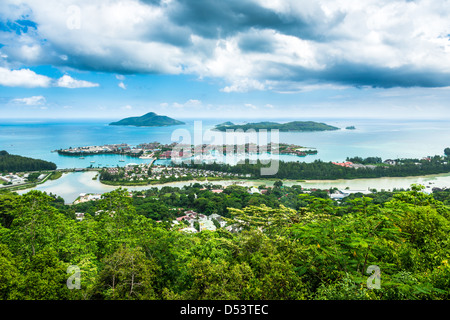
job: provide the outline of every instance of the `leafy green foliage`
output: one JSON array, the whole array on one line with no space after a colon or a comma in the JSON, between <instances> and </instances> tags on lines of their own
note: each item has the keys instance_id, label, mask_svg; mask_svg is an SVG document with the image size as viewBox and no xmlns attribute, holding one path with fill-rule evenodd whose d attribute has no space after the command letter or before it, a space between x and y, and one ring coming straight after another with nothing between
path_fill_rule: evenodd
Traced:
<instances>
[{"instance_id":1,"label":"leafy green foliage","mask_svg":"<svg viewBox=\"0 0 450 320\"><path fill-rule=\"evenodd\" d=\"M31 171L54 170L56 169L56 164L47 161L25 157L17 155L12 155L5 151L0 151L0 172L14 172Z\"/></svg>"},{"instance_id":2,"label":"leafy green foliage","mask_svg":"<svg viewBox=\"0 0 450 320\"><path fill-rule=\"evenodd\" d=\"M440 156L436 156L428 160L408 159L397 160L398 165L377 165L373 168L356 168L337 166L330 162L325 162L318 160L310 163L300 162L289 162L279 161L278 171L270 178L301 180L324 180L368 178L387 177L394 177L417 176L450 172L450 162L443 160ZM234 174L249 174L254 178L268 178L261 175L261 169L270 166L258 160L256 163L251 163L247 160L244 164L233 165L217 163L205 164L186 164L182 165L197 169L202 169ZM374 157L370 157L365 159L360 158L355 160L362 163L369 162L379 164L380 159Z\"/></svg>"},{"instance_id":3,"label":"leafy green foliage","mask_svg":"<svg viewBox=\"0 0 450 320\"><path fill-rule=\"evenodd\" d=\"M127 190L119 189L104 195L101 200L73 208L62 204L53 197L34 190L24 195L0 194L0 299L95 299L118 300L161 299L253 299L381 300L448 299L450 295L450 249L448 237L450 229L450 209L437 199L441 194L424 194L423 187L413 185L410 190L369 195L354 195L337 204L322 192L306 194L298 187L279 186L267 189L266 194L250 194L241 187L233 186L218 194L197 185L181 189L165 188L142 191L131 196ZM174 208L181 205L185 208L200 208L206 212L227 212L226 219L235 232L230 232L227 228L190 234L172 229L169 220L176 216ZM368 289L368 266L378 266L381 272L381 285L379 289ZM69 289L67 268L74 265L81 269L80 289ZM76 221L71 211L86 209L83 221ZM167 221L155 222L159 211Z\"/></svg>"},{"instance_id":4,"label":"leafy green foliage","mask_svg":"<svg viewBox=\"0 0 450 320\"><path fill-rule=\"evenodd\" d=\"M444 154L448 157L450 157L450 147L449 149L448 147L444 149Z\"/></svg>"}]
</instances>

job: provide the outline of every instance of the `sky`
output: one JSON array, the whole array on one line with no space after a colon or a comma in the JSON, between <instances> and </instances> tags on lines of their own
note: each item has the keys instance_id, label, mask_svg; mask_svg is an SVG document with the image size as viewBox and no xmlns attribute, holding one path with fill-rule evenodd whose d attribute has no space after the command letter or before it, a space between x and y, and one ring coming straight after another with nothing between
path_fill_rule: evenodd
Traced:
<instances>
[{"instance_id":1,"label":"sky","mask_svg":"<svg viewBox=\"0 0 450 320\"><path fill-rule=\"evenodd\" d=\"M220 118L224 119L283 118L302 120L321 118L385 118L450 119L450 1L423 0L181 0L1 0L0 5L0 118L103 118L118 119L153 112L175 118Z\"/></svg>"}]
</instances>

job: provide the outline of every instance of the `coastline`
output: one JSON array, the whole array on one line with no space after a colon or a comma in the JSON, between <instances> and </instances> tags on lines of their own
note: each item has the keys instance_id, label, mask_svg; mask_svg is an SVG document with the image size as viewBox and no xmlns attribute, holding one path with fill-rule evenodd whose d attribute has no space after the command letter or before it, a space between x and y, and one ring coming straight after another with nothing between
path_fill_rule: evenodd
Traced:
<instances>
[{"instance_id":1,"label":"coastline","mask_svg":"<svg viewBox=\"0 0 450 320\"><path fill-rule=\"evenodd\" d=\"M243 179L235 179L216 181L203 181L195 180L172 182L167 183L141 186L115 186L103 184L98 179L92 180L98 172L93 170L84 172L70 172L55 180L48 180L44 183L34 187L16 191L20 194L24 194L33 189L48 193L55 194L62 197L66 203L71 203L82 193L100 194L107 193L119 188L124 188L130 191L139 191L146 190L150 188L161 188L169 186L174 187L181 187L195 183L203 184L212 183L226 187L234 184L248 187L271 186L279 179L259 179L255 180ZM448 188L450 185L450 173L444 174L436 174L432 175L395 178L390 177L386 178L355 179L353 180L314 180L303 181L295 180L282 180L284 186L299 185L306 189L324 189L337 188L342 190L359 191L366 191L375 189L379 191L410 188L412 184L421 184L425 186L427 192L431 191L431 187Z\"/></svg>"},{"instance_id":2,"label":"coastline","mask_svg":"<svg viewBox=\"0 0 450 320\"><path fill-rule=\"evenodd\" d=\"M414 175L410 176L388 177L366 178L345 179L323 180L302 180L290 179L268 178L251 178L243 179L245 178L235 179L215 179L211 180L205 179L199 180L195 179L191 180L185 180L173 181L162 183L134 184L115 184L105 183L99 179L98 181L103 185L109 186L124 187L164 186L169 184L178 183L199 183L231 181L250 182L262 182L260 181L269 182L282 181L282 182L291 184L300 184L304 183L309 184L314 184L318 183L331 184L335 183L338 184L344 183L352 181L353 182L372 181L391 180L406 179L404 180L413 179L428 179L438 177L450 177L450 171L449 173L445 173L425 175L416 176Z\"/></svg>"},{"instance_id":3,"label":"coastline","mask_svg":"<svg viewBox=\"0 0 450 320\"><path fill-rule=\"evenodd\" d=\"M98 178L99 172L101 170L90 170L77 173L86 173L95 174L95 179L91 178L90 180L97 182L98 184L107 188L141 188L162 187L177 184L186 184L201 183L199 184L214 183L219 184L224 183L228 185L235 183L252 185L272 184L276 181L281 181L285 184L290 185L300 185L333 184L340 185L340 184L389 181L394 182L400 180L431 180L437 178L450 178L450 173L444 173L427 175L415 176L393 177L364 178L350 179L322 180L301 180L291 179L263 178L213 179L211 180L207 178L203 179L195 179L175 181L170 181L162 183L132 184L117 184L105 183ZM61 176L54 180L49 178L51 174L49 174L43 181L36 183L32 186L22 185L12 186L15 187L22 191L31 190L39 186L43 186L45 183L60 180ZM78 172L65 172L62 176L68 176Z\"/></svg>"},{"instance_id":4,"label":"coastline","mask_svg":"<svg viewBox=\"0 0 450 320\"><path fill-rule=\"evenodd\" d=\"M326 180L304 180L304 182L309 183L321 183L340 182L352 181L367 180L371 180L392 179L390 180L399 179L404 179L425 178L442 177L449 176L450 178L450 172L446 173L435 174L425 175L413 175L407 176L391 177L387 177L365 178L346 179ZM288 180L291 181L297 181L295 180Z\"/></svg>"}]
</instances>

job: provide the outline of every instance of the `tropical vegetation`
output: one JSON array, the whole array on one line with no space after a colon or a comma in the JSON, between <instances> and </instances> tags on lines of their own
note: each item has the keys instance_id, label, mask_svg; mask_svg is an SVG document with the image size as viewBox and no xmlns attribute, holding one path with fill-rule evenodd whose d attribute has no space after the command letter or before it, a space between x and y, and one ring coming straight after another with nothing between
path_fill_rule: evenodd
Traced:
<instances>
[{"instance_id":1,"label":"tropical vegetation","mask_svg":"<svg viewBox=\"0 0 450 320\"><path fill-rule=\"evenodd\" d=\"M0 298L7 299L83 300L152 299L221 299L356 300L360 299L383 300L448 299L450 295L450 251L448 235L450 231L449 191L425 194L422 186L413 185L410 190L367 195L357 194L338 202L331 200L324 191L305 192L300 186L286 188L281 181L264 194L250 194L237 186L226 188L221 194L212 193L213 187L203 189L196 185L183 188L171 188L131 194L123 188L103 195L101 200L76 206L67 206L61 198L34 190L22 195L8 193L0 194ZM221 212L237 232L231 232L225 228L191 234L182 232L171 225L172 213L183 202L184 209L193 209L206 213ZM75 219L75 210L85 210L85 218L80 221ZM381 277L373 274L367 270L379 270ZM78 279L72 270L80 270Z\"/></svg>"},{"instance_id":2,"label":"tropical vegetation","mask_svg":"<svg viewBox=\"0 0 450 320\"><path fill-rule=\"evenodd\" d=\"M0 151L0 172L18 172L31 171L54 170L57 168L56 164L48 161L15 155L10 154L6 151L2 150L4 151Z\"/></svg>"}]
</instances>

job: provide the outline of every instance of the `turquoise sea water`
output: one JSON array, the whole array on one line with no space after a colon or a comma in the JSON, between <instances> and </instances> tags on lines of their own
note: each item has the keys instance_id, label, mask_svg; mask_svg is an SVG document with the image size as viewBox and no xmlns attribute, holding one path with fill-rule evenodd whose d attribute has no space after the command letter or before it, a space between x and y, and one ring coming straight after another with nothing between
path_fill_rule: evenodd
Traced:
<instances>
[{"instance_id":1,"label":"turquoise sea water","mask_svg":"<svg viewBox=\"0 0 450 320\"><path fill-rule=\"evenodd\" d=\"M16 120L0 119L0 150L5 150L9 153L52 161L60 168L83 168L92 166L122 166L128 163L141 163L149 160L111 155L86 156L84 160L78 157L62 156L50 151L62 148L122 143L133 145L157 141L163 143L179 142L178 135L173 136L175 130L186 129L190 134L194 143L194 119L185 119L186 125L170 127L150 128L108 126L109 120ZM378 156L384 160L390 158L420 158L431 155L443 154L443 149L450 146L450 122L435 120L412 120L340 119L306 119L326 123L342 129L337 131L317 132L281 132L279 136L282 143L289 143L318 149L318 154L304 157L280 156L280 160L309 162L319 159L326 161L343 161L348 157L359 156L363 157ZM202 123L203 137L215 125L224 121L224 119L204 119ZM294 119L273 119L272 121L285 122ZM355 126L357 130L348 130L344 128L351 125ZM261 120L247 118L247 122L256 122ZM245 119L240 122L234 121L236 123L244 123Z\"/></svg>"},{"instance_id":2,"label":"turquoise sea water","mask_svg":"<svg viewBox=\"0 0 450 320\"><path fill-rule=\"evenodd\" d=\"M86 156L84 160L78 157L62 156L50 151L63 148L121 143L136 145L141 143L157 141L163 143L179 142L178 135L173 134L186 129L194 140L194 120L184 120L186 125L173 127L155 128L119 127L106 125L112 120L74 120L70 121L18 120L6 120L0 118L0 150L5 150L9 153L52 161L60 168L80 168L89 167L94 160L93 166L122 166L128 163L142 163L150 160L110 155ZM420 158L431 155L443 154L443 149L450 146L450 121L421 121L356 119L346 120L324 119L311 119L342 128L341 130L326 132L301 132L279 133L280 142L289 143L318 149L318 155L304 157L280 156L281 160L310 162L319 159L326 161L343 161L348 157L359 156L363 157L378 156L384 159L391 158ZM450 187L450 173L433 177L395 178L367 179L335 181L317 181L301 183L306 187L325 188L332 186L357 190L407 188L413 183L420 183L427 186ZM35 189L62 196L69 204L82 193L100 193L112 191L115 187L103 185L97 180L92 180L96 172L64 174L62 178L39 185ZM202 121L202 133L205 139L212 127L225 119L208 119ZM271 181L245 182L246 184L263 183L270 185ZM178 182L170 185L182 186L191 182ZM129 187L130 190L141 190L149 187ZM344 130L349 125L354 125L357 130ZM272 121L287 122L293 119L277 119ZM261 121L253 119L246 121L253 122ZM30 190L23 190L18 193L24 193Z\"/></svg>"}]
</instances>

